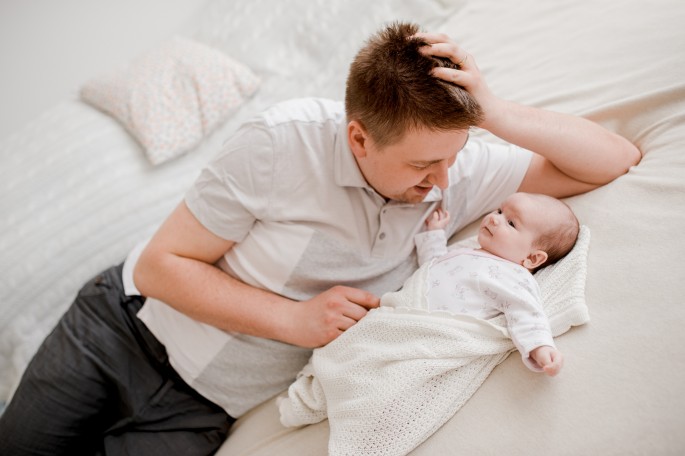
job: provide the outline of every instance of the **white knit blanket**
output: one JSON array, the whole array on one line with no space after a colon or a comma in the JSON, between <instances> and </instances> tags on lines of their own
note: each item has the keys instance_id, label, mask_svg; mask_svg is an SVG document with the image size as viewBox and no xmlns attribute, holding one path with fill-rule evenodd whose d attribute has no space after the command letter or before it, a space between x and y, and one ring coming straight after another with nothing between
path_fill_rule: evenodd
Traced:
<instances>
[{"instance_id":1,"label":"white knit blanket","mask_svg":"<svg viewBox=\"0 0 685 456\"><path fill-rule=\"evenodd\" d=\"M330 427L329 455L405 455L430 436L462 407L496 366L504 360L514 349L502 315L487 321L468 316L427 311L424 286L428 265L424 265L418 272L408 279L401 291L382 296L382 306L369 312L367 316L327 346L315 350L310 361L289 389L287 397L279 398L281 421L284 426L298 426L315 423L328 418ZM589 229L583 225L575 248L562 261L538 272L535 276L540 285L544 308L550 320L553 335L558 336L572 327L587 322L589 317L584 297L587 255L590 238Z\"/></svg>"}]
</instances>

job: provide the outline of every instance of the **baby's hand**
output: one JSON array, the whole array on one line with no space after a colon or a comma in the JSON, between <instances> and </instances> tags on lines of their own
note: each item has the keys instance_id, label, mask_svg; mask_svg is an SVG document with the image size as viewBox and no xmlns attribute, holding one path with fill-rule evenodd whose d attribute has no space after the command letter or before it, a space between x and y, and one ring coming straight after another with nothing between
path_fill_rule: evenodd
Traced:
<instances>
[{"instance_id":1,"label":"baby's hand","mask_svg":"<svg viewBox=\"0 0 685 456\"><path fill-rule=\"evenodd\" d=\"M450 219L450 216L448 211L441 208L437 208L426 220L426 226L427 230L444 229L447 225Z\"/></svg>"},{"instance_id":2,"label":"baby's hand","mask_svg":"<svg viewBox=\"0 0 685 456\"><path fill-rule=\"evenodd\" d=\"M563 358L562 353L550 346L542 346L536 348L530 352L530 356L543 370L548 376L554 376L558 374L563 365Z\"/></svg>"}]
</instances>

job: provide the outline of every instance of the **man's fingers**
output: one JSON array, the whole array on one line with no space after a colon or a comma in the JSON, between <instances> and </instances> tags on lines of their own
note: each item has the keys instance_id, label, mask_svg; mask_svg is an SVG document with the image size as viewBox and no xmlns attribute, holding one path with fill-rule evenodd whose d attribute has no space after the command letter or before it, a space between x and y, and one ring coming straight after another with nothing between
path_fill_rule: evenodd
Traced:
<instances>
[{"instance_id":1,"label":"man's fingers","mask_svg":"<svg viewBox=\"0 0 685 456\"><path fill-rule=\"evenodd\" d=\"M343 316L340 320L338 325L338 329L342 332L346 331L348 329L357 323L363 316L358 319Z\"/></svg>"},{"instance_id":2,"label":"man's fingers","mask_svg":"<svg viewBox=\"0 0 685 456\"><path fill-rule=\"evenodd\" d=\"M342 286L335 286L326 292L325 305L325 310L321 315L323 326L327 328L327 340L324 344L329 342L337 337L344 331L348 329L359 321L367 314L368 310L380 306L380 299L371 293L366 291L350 287Z\"/></svg>"},{"instance_id":3,"label":"man's fingers","mask_svg":"<svg viewBox=\"0 0 685 456\"><path fill-rule=\"evenodd\" d=\"M442 43L451 41L451 38L447 35L443 33L436 33L418 32L414 36L421 39L429 44Z\"/></svg>"},{"instance_id":4,"label":"man's fingers","mask_svg":"<svg viewBox=\"0 0 685 456\"><path fill-rule=\"evenodd\" d=\"M448 82L450 82L460 86L465 86L468 79L468 74L463 71L441 67L437 67L432 70L433 76Z\"/></svg>"},{"instance_id":5,"label":"man's fingers","mask_svg":"<svg viewBox=\"0 0 685 456\"><path fill-rule=\"evenodd\" d=\"M466 57L466 52L460 49L456 43L450 42L445 43L436 43L422 48L422 52L433 56L449 58L451 60L455 63L457 63L462 60Z\"/></svg>"},{"instance_id":6,"label":"man's fingers","mask_svg":"<svg viewBox=\"0 0 685 456\"><path fill-rule=\"evenodd\" d=\"M449 42L447 43L438 43L425 46L420 49L420 52L425 55L448 58L454 63L458 64L462 67L466 66L470 63L472 63L472 59L466 51L462 49L454 42Z\"/></svg>"},{"instance_id":7,"label":"man's fingers","mask_svg":"<svg viewBox=\"0 0 685 456\"><path fill-rule=\"evenodd\" d=\"M380 298L369 292L362 290L350 287L344 287L344 297L350 302L358 305L368 309L377 308L380 304Z\"/></svg>"}]
</instances>

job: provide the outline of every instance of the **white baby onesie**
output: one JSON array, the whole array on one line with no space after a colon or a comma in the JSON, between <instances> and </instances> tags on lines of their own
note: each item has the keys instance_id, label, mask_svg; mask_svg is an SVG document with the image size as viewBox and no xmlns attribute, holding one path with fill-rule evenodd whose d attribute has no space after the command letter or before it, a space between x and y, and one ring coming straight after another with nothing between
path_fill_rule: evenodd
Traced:
<instances>
[{"instance_id":1,"label":"white baby onesie","mask_svg":"<svg viewBox=\"0 0 685 456\"><path fill-rule=\"evenodd\" d=\"M484 319L492 318L503 313L507 321L508 331L526 366L537 372L541 370L535 361L529 357L530 351L544 345L555 347L548 320L542 308L539 286L531 273L524 267L481 250L461 248L447 250L444 232L439 229L418 234L415 239L421 264L432 260L427 276L426 293L429 309L469 315Z\"/></svg>"}]
</instances>

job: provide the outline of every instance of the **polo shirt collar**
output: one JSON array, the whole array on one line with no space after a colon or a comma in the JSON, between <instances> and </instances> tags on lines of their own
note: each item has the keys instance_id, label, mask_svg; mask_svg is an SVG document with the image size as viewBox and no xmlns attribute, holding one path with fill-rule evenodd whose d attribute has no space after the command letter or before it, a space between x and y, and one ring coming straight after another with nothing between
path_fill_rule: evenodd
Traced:
<instances>
[{"instance_id":1,"label":"polo shirt collar","mask_svg":"<svg viewBox=\"0 0 685 456\"><path fill-rule=\"evenodd\" d=\"M429 193L424 199L423 201L424 203L431 202L441 201L443 198L443 192L439 187L435 186L434 186Z\"/></svg>"},{"instance_id":2,"label":"polo shirt collar","mask_svg":"<svg viewBox=\"0 0 685 456\"><path fill-rule=\"evenodd\" d=\"M347 132L347 122L344 117L338 128L334 149L334 164L335 168L334 173L335 183L342 187L354 187L365 188L375 192L375 190L367 183L360 170L348 143ZM424 203L429 202L441 201L443 198L443 193L438 186L434 186L430 193L423 200Z\"/></svg>"}]
</instances>

